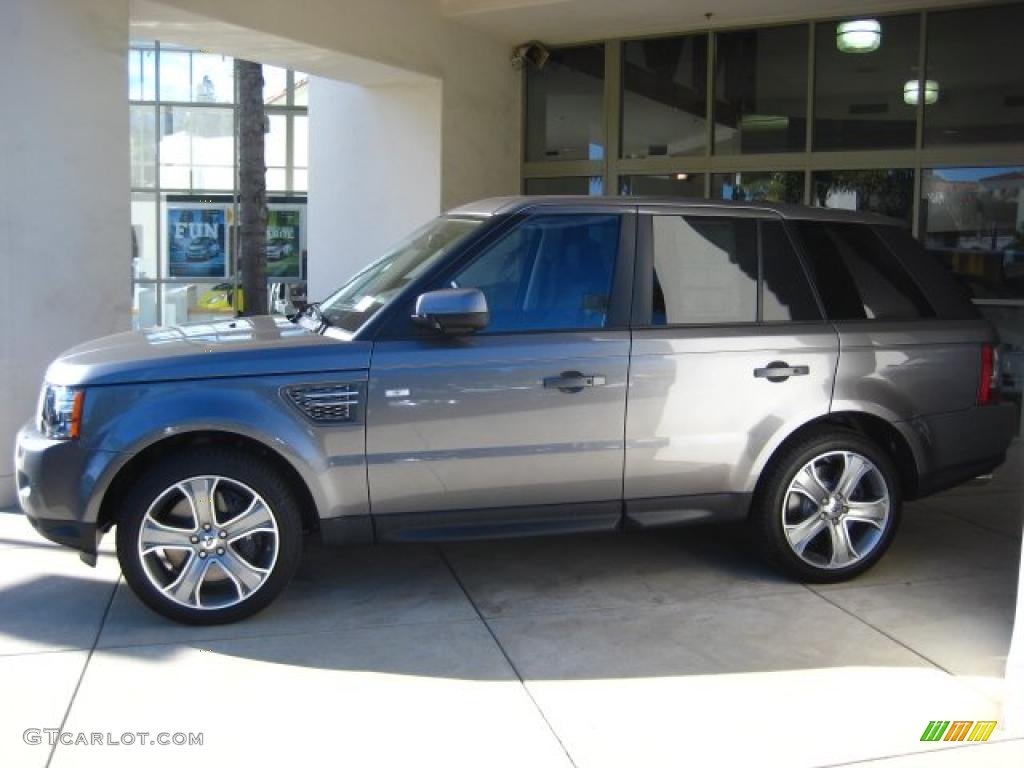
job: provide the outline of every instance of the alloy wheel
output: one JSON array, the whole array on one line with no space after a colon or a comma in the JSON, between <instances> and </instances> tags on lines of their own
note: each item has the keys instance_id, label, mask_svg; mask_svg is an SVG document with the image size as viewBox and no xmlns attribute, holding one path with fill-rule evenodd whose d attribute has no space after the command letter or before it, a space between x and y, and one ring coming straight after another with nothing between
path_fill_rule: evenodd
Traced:
<instances>
[{"instance_id":1,"label":"alloy wheel","mask_svg":"<svg viewBox=\"0 0 1024 768\"><path fill-rule=\"evenodd\" d=\"M832 451L820 455L805 464L794 476L784 496L781 512L783 528L787 542L794 553L806 563L815 567L832 570L850 567L868 557L881 542L891 515L890 493L885 477L876 465L864 455L851 451Z\"/></svg>"},{"instance_id":2,"label":"alloy wheel","mask_svg":"<svg viewBox=\"0 0 1024 768\"><path fill-rule=\"evenodd\" d=\"M139 530L137 546L144 572L153 586L169 600L192 609L220 609L232 607L246 600L263 586L273 571L279 551L279 533L275 514L265 500L250 487L236 480L214 475L192 477L178 482L160 493L147 510Z\"/></svg>"}]
</instances>

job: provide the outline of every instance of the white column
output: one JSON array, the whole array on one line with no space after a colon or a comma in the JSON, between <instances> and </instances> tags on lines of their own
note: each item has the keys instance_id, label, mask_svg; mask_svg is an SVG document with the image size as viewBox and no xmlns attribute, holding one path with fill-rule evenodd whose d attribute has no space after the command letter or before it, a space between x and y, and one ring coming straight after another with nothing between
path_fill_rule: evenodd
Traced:
<instances>
[{"instance_id":1,"label":"white column","mask_svg":"<svg viewBox=\"0 0 1024 768\"><path fill-rule=\"evenodd\" d=\"M311 78L309 103L308 282L310 301L321 301L356 271L384 253L388 247L441 211L441 84L434 81L365 87L323 78Z\"/></svg>"},{"instance_id":2,"label":"white column","mask_svg":"<svg viewBox=\"0 0 1024 768\"><path fill-rule=\"evenodd\" d=\"M1016 614L1010 648L1007 660L1004 691L1003 726L1008 735L1024 736L1024 552L1022 552L1018 582Z\"/></svg>"},{"instance_id":3,"label":"white column","mask_svg":"<svg viewBox=\"0 0 1024 768\"><path fill-rule=\"evenodd\" d=\"M0 334L0 507L14 503L13 442L17 428L32 416L45 367L60 351L90 338L130 327L129 139L127 105L128 0L5 0L0 28L0 93L0 249L0 306L3 312L3 330Z\"/></svg>"}]
</instances>

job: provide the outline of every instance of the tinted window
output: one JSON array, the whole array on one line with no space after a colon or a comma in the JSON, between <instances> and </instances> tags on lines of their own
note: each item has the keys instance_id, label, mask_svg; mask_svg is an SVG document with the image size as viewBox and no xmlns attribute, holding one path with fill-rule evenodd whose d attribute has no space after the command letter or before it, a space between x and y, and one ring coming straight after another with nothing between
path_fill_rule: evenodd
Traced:
<instances>
[{"instance_id":1,"label":"tinted window","mask_svg":"<svg viewBox=\"0 0 1024 768\"><path fill-rule=\"evenodd\" d=\"M618 250L620 219L615 215L549 215L530 218L490 247L453 278L453 285L463 288L478 288L486 295L491 318L487 332L596 328L604 327L607 319L616 254Z\"/></svg>"},{"instance_id":2,"label":"tinted window","mask_svg":"<svg viewBox=\"0 0 1024 768\"><path fill-rule=\"evenodd\" d=\"M757 293L758 265L755 220L689 216L655 216L652 220L654 267L655 271L652 310L652 325L755 322L757 318Z\"/></svg>"},{"instance_id":3,"label":"tinted window","mask_svg":"<svg viewBox=\"0 0 1024 768\"><path fill-rule=\"evenodd\" d=\"M601 159L604 155L604 45L586 45L550 51L550 58L543 68L526 67L526 157L530 161Z\"/></svg>"},{"instance_id":4,"label":"tinted window","mask_svg":"<svg viewBox=\"0 0 1024 768\"><path fill-rule=\"evenodd\" d=\"M704 153L707 140L707 97L708 35L700 35L630 41L622 43L622 158L699 155Z\"/></svg>"},{"instance_id":5,"label":"tinted window","mask_svg":"<svg viewBox=\"0 0 1024 768\"><path fill-rule=\"evenodd\" d=\"M817 287L829 317L833 319L903 319L930 316L934 313L909 275L868 225L827 222L799 222L797 227L803 239Z\"/></svg>"},{"instance_id":6,"label":"tinted window","mask_svg":"<svg viewBox=\"0 0 1024 768\"><path fill-rule=\"evenodd\" d=\"M814 120L814 150L845 150L913 147L915 139L916 107L904 97L904 84L915 76L919 60L920 17L914 14L865 19L846 19L834 22L821 22L815 26L816 46Z\"/></svg>"},{"instance_id":7,"label":"tinted window","mask_svg":"<svg viewBox=\"0 0 1024 768\"><path fill-rule=\"evenodd\" d=\"M764 322L812 321L821 319L820 311L789 238L781 222L764 221L760 223L762 255L762 318Z\"/></svg>"},{"instance_id":8,"label":"tinted window","mask_svg":"<svg viewBox=\"0 0 1024 768\"><path fill-rule=\"evenodd\" d=\"M775 152L804 150L806 143L807 62L808 27L799 25L720 33L716 35L714 154Z\"/></svg>"}]
</instances>

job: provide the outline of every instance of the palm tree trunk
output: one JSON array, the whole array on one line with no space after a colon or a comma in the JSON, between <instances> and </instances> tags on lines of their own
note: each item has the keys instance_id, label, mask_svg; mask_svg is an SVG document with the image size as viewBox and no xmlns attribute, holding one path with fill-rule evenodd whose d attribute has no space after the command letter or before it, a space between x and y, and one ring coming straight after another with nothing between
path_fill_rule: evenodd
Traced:
<instances>
[{"instance_id":1,"label":"palm tree trunk","mask_svg":"<svg viewBox=\"0 0 1024 768\"><path fill-rule=\"evenodd\" d=\"M264 110L262 64L235 59L238 106L238 132L240 255L238 262L241 271L244 315L267 314L266 257L266 230L267 222L264 135L265 114Z\"/></svg>"}]
</instances>

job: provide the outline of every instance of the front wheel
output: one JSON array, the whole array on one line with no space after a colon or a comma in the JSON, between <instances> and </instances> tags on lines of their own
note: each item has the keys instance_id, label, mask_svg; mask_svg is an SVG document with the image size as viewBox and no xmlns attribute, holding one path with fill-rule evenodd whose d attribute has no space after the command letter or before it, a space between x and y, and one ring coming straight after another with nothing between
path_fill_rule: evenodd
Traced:
<instances>
[{"instance_id":1,"label":"front wheel","mask_svg":"<svg viewBox=\"0 0 1024 768\"><path fill-rule=\"evenodd\" d=\"M901 500L897 478L890 458L871 441L857 433L845 430L813 433L788 449L773 462L764 486L759 492L752 511L752 519L769 559L796 578L811 582L837 582L853 578L870 568L881 558L895 534L901 509Z\"/></svg>"},{"instance_id":2,"label":"front wheel","mask_svg":"<svg viewBox=\"0 0 1024 768\"><path fill-rule=\"evenodd\" d=\"M151 468L126 497L116 536L118 558L127 583L146 605L164 616L187 624L220 624L245 618L264 608L284 589L299 563L302 540L301 519L292 493L273 466L260 457L213 448L172 455Z\"/></svg>"}]
</instances>

